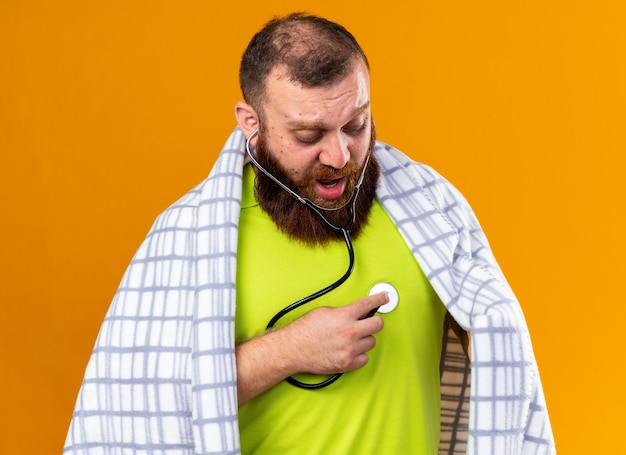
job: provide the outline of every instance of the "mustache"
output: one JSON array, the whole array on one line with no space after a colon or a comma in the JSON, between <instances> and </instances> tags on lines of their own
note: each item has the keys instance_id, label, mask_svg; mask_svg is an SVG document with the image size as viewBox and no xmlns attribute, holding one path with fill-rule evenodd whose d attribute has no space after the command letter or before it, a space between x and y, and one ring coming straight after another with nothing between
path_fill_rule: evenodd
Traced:
<instances>
[{"instance_id":1,"label":"mustache","mask_svg":"<svg viewBox=\"0 0 626 455\"><path fill-rule=\"evenodd\" d=\"M306 184L311 184L318 180L337 180L343 178L347 178L351 181L353 176L360 174L365 163L358 164L353 162L349 162L341 169L336 169L330 166L322 165L317 166L308 176Z\"/></svg>"}]
</instances>

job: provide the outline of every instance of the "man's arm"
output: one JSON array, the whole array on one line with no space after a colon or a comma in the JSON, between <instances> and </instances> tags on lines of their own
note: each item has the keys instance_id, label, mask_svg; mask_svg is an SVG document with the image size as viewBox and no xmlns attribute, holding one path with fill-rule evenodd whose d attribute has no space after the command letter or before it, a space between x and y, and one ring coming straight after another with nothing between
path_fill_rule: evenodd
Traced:
<instances>
[{"instance_id":1,"label":"man's arm","mask_svg":"<svg viewBox=\"0 0 626 455\"><path fill-rule=\"evenodd\" d=\"M323 307L315 309L283 328L270 331L263 335L240 344L236 348L238 402L240 406L273 387L289 376L304 372L315 374L334 374L361 368L369 361L366 352L374 348L376 341L373 335L383 329L383 319L379 316L362 319L372 310L388 302L387 294L375 294L341 307Z\"/></svg>"}]
</instances>

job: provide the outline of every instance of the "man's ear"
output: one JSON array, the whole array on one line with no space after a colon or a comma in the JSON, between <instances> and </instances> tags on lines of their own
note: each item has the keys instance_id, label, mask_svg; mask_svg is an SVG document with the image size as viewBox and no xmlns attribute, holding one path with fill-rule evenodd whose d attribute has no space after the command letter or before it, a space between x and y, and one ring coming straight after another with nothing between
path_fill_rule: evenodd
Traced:
<instances>
[{"instance_id":1,"label":"man's ear","mask_svg":"<svg viewBox=\"0 0 626 455\"><path fill-rule=\"evenodd\" d=\"M235 116L239 126L243 132L246 137L249 137L255 130L259 128L259 119L258 115L254 109L248 104L244 102L238 102L235 106ZM256 137L251 140L255 141Z\"/></svg>"}]
</instances>

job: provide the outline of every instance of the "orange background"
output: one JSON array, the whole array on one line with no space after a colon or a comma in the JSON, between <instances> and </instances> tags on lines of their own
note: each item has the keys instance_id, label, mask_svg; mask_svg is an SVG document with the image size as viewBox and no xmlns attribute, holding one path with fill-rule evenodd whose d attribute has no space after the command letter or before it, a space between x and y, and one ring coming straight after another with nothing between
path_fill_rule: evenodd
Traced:
<instances>
[{"instance_id":1,"label":"orange background","mask_svg":"<svg viewBox=\"0 0 626 455\"><path fill-rule=\"evenodd\" d=\"M626 77L626 5L618 0L440 1L395 2L283 1L67 1L1 0L0 7L0 173L1 220L0 415L0 454L60 453L82 375L102 318L128 262L157 214L205 176L234 123L233 106L240 98L236 77L239 57L251 35L273 14L287 12L290 4L340 21L355 34L372 60L372 102L380 137L439 170L464 192L481 220L504 271L522 302L532 334L560 454L625 453L618 446L626 405L622 344L625 313L623 292L625 245L623 232Z\"/></svg>"}]
</instances>

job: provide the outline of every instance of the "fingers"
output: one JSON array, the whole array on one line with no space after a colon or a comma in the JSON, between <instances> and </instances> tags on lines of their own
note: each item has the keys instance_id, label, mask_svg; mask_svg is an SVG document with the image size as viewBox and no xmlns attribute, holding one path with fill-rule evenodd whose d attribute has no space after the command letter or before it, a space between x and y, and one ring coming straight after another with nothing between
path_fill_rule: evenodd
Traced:
<instances>
[{"instance_id":1,"label":"fingers","mask_svg":"<svg viewBox=\"0 0 626 455\"><path fill-rule=\"evenodd\" d=\"M374 336L370 335L359 340L356 345L356 352L352 359L351 364L343 371L348 371L360 368L364 366L368 363L369 359L369 355L367 353L373 349L376 344L376 340Z\"/></svg>"},{"instance_id":2,"label":"fingers","mask_svg":"<svg viewBox=\"0 0 626 455\"><path fill-rule=\"evenodd\" d=\"M369 335L360 339L357 343L357 344L356 348L357 352L364 353L369 351L373 349L376 345L376 339L373 335Z\"/></svg>"},{"instance_id":3,"label":"fingers","mask_svg":"<svg viewBox=\"0 0 626 455\"><path fill-rule=\"evenodd\" d=\"M369 358L367 354L366 353L362 353L354 358L353 363L351 367L345 370L345 371L349 371L361 368L367 364L369 360Z\"/></svg>"},{"instance_id":4,"label":"fingers","mask_svg":"<svg viewBox=\"0 0 626 455\"><path fill-rule=\"evenodd\" d=\"M362 319L375 313L375 310L389 301L389 296L385 293L378 293L360 299L344 307L348 311L349 311L354 318L358 319Z\"/></svg>"}]
</instances>

